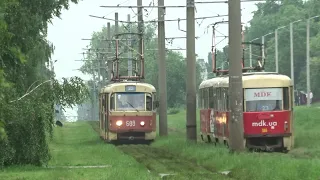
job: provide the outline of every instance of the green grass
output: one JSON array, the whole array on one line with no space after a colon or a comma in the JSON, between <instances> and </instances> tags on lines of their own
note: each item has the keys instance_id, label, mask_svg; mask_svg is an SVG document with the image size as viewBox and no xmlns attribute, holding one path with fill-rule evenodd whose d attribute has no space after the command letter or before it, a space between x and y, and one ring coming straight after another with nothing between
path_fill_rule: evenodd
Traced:
<instances>
[{"instance_id":1,"label":"green grass","mask_svg":"<svg viewBox=\"0 0 320 180\"><path fill-rule=\"evenodd\" d=\"M132 157L125 154L112 145L104 144L93 130L89 124L85 122L78 122L76 123L66 123L64 127L55 129L54 138L53 142L50 143L50 147L52 156L49 166L59 167L60 166L84 166L111 165L111 167L104 168L80 169L51 168L32 167L34 166L13 167L7 168L0 173L0 179L28 179L32 180L39 179L50 179L54 180L59 179L73 179L77 180L88 179L147 179L156 179L156 177L149 173L146 168Z\"/></svg>"},{"instance_id":2,"label":"green grass","mask_svg":"<svg viewBox=\"0 0 320 180\"><path fill-rule=\"evenodd\" d=\"M185 110L181 110L176 114L168 115L168 119L169 137L160 137L150 146L122 146L116 147L102 142L90 124L85 122L67 123L63 128L55 128L54 139L50 144L52 158L48 166L60 166L111 165L111 167L101 169L97 168L93 169L69 169L55 168L51 169L29 166L19 166L7 168L0 173L0 179L119 179L123 180L140 179L159 179L158 173L175 173L178 175L165 177L174 180L183 179L221 179L258 180L301 180L299 179L309 180L320 179L320 104L315 104L311 107L295 107L295 119L294 123L295 137L295 148L287 154L277 153L252 153L246 152L238 154L230 154L226 148L222 145L215 146L211 144L207 144L200 142L200 137L197 144L189 143L186 142L186 130L185 126L186 114ZM228 176L217 174L218 171L232 171ZM199 113L197 110L197 130L199 135ZM149 169L152 173L147 173Z\"/></svg>"},{"instance_id":3,"label":"green grass","mask_svg":"<svg viewBox=\"0 0 320 180\"><path fill-rule=\"evenodd\" d=\"M171 131L173 131L169 137L165 138L160 138L152 145L156 147L164 147L183 156L196 159L198 164L207 166L218 171L229 170L232 172L230 178L247 180L248 179L259 179L264 180L268 179L277 180L308 179L312 180L320 178L320 140L320 110L319 106L315 105L311 108L305 107L295 107L295 140L296 146L294 150L287 154L277 153L251 153L247 152L239 154L230 154L226 148L222 145L215 147L209 144L201 143L194 144L190 143L186 143L185 130L185 122L186 116L183 110L177 114L168 116L168 125ZM198 132L199 134L199 113L197 116Z\"/></svg>"}]
</instances>

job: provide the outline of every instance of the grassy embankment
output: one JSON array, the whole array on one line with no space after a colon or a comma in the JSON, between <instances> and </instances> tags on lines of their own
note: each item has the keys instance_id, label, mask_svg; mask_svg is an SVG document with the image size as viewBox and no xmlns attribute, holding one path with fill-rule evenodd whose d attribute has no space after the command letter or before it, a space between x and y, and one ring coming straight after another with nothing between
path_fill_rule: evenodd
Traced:
<instances>
[{"instance_id":1,"label":"grassy embankment","mask_svg":"<svg viewBox=\"0 0 320 180\"><path fill-rule=\"evenodd\" d=\"M75 123L66 123L64 127L60 128L60 127L55 128L54 139L50 144L52 158L49 164L49 168L33 167L34 166L13 167L7 168L0 172L0 179L7 180L15 179L18 180L26 179L35 180L39 179L54 180L64 180L69 179L79 180L92 179L90 180L107 179L113 180L120 179L137 179L146 180L155 179L153 174L148 173L147 169L141 164L137 162L134 158L123 153L113 146L104 144L97 135L92 128L87 122L77 122ZM99 168L96 167L92 168L85 168L82 166L106 166ZM62 166L80 166L80 168L66 168Z\"/></svg>"},{"instance_id":2,"label":"grassy embankment","mask_svg":"<svg viewBox=\"0 0 320 180\"><path fill-rule=\"evenodd\" d=\"M78 166L111 165L111 167L103 168L71 169L55 168L51 169L30 167L13 167L6 169L0 173L0 179L110 179L159 179L157 173L178 173L174 176L168 176L165 178L176 179L241 179L245 180L250 179L272 180L297 179L320 179L320 158L319 160L320 144L319 140L320 134L318 120L320 116L320 107L314 107L310 108L302 107L297 107L295 110L295 130L296 148L287 154L273 153L245 153L234 155L229 154L226 148L222 146L215 147L212 145L202 143L192 144L185 142L185 110L173 115L168 115L169 137L165 138L158 138L157 141L150 146L120 146L117 148L111 145L102 144L97 135L87 123L81 122L67 124L62 128L56 128L55 133L55 139L50 145L53 158L50 162L49 166ZM232 171L228 177L223 176L214 173L226 170ZM122 153L119 149L134 156L134 158ZM153 173L148 173L148 168Z\"/></svg>"},{"instance_id":3,"label":"grassy embankment","mask_svg":"<svg viewBox=\"0 0 320 180\"><path fill-rule=\"evenodd\" d=\"M304 107L295 107L295 119L294 123L295 127L295 149L288 154L276 153L246 153L230 155L223 145L215 147L204 143L192 144L185 143L185 111L182 111L174 115L169 115L168 125L173 132L171 132L172 135L168 138L160 138L151 146L159 147L163 147L187 157L196 159L198 164L208 166L218 171L227 170L231 171L230 176L235 179L241 179L245 180L249 179L274 180L297 179L312 180L320 178L320 130L320 109L319 104L310 108ZM197 115L198 121L199 123L199 115Z\"/></svg>"}]
</instances>

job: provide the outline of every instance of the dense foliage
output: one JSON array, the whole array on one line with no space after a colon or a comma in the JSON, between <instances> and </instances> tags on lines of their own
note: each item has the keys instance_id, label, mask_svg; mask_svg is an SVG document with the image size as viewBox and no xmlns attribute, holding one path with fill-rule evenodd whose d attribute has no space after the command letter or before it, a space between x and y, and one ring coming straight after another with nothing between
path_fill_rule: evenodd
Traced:
<instances>
[{"instance_id":1,"label":"dense foliage","mask_svg":"<svg viewBox=\"0 0 320 180\"><path fill-rule=\"evenodd\" d=\"M166 56L167 76L167 89L168 107L171 108L175 107L179 107L185 104L186 92L186 72L186 61L182 54L168 49ZM157 60L158 56L156 49L157 49L157 35L154 33L157 32L157 27L153 24L147 24L144 31L145 61L145 82L149 83L153 85L158 89L158 64ZM82 72L90 74L94 72L98 75L99 67L99 60L101 60L105 54L100 52L108 51L104 48L108 47L105 41L101 41L101 39L106 39L107 32L107 28L103 27L101 31L95 32L93 34L91 43L90 52L88 51L87 61L85 63L82 67ZM121 59L120 66L120 74L127 75L128 69L127 63L127 59ZM134 39L131 43L133 49L137 49L138 43L138 37L134 36L130 38L124 36L119 38L124 40L127 39ZM122 57L128 57L126 52L128 52L127 47L124 43L120 43L120 52ZM197 64L196 74L197 76L197 88L202 80L200 74L202 71L198 62ZM119 27L119 32L125 33L129 32L128 29L128 25L123 25ZM132 23L131 32L137 32L137 27ZM112 56L114 56L115 50L114 42L112 45ZM114 25L111 28L111 33L114 34ZM132 53L134 57L138 53ZM100 72L101 76L103 74L101 70ZM105 73L107 71L102 71Z\"/></svg>"},{"instance_id":2,"label":"dense foliage","mask_svg":"<svg viewBox=\"0 0 320 180\"><path fill-rule=\"evenodd\" d=\"M257 3L257 8L250 23L250 27L246 27L245 32L245 41L250 41L257 38L260 38L254 42L261 42L261 38L264 34L273 33L265 36L266 54L267 59L266 66L266 71L275 71L275 39L274 33L277 28L284 26L287 26L278 30L278 41L279 73L290 76L290 40L289 23L302 19L302 21L293 24L294 48L294 75L296 88L301 91L306 91L306 18L320 15L320 0L314 0L305 1L301 0L268 0L264 3ZM319 71L320 67L320 34L319 29L320 27L319 18L315 18L310 21L310 49L311 63L310 67L311 73L311 89L316 97L320 97L320 75ZM217 60L217 66L222 66L222 62L226 59L221 51L218 51ZM247 45L245 53L245 64L249 65L249 51ZM252 55L255 61L260 52L253 48ZM210 69L211 73L211 57L208 57Z\"/></svg>"},{"instance_id":3,"label":"dense foliage","mask_svg":"<svg viewBox=\"0 0 320 180\"><path fill-rule=\"evenodd\" d=\"M87 88L81 79L77 77L73 77L69 79L64 79L60 82L54 78L54 73L49 70L46 65L50 61L53 50L53 46L46 40L47 32L47 24L53 17L58 16L63 8L68 8L69 4L69 0L62 0L58 1L52 0L2 0L0 3L0 148L0 168L5 165L20 164L28 164L41 165L49 161L50 157L47 141L51 134L54 123L54 104L60 104L64 106L71 106L81 102L87 95ZM77 0L72 0L72 2L77 2Z\"/></svg>"}]
</instances>

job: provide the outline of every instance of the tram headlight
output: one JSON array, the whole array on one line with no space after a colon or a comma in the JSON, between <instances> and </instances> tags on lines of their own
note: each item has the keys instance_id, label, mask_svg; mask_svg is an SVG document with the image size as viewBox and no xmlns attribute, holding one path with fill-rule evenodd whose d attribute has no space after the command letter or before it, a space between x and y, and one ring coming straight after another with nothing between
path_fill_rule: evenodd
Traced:
<instances>
[{"instance_id":1,"label":"tram headlight","mask_svg":"<svg viewBox=\"0 0 320 180\"><path fill-rule=\"evenodd\" d=\"M145 124L144 120L143 122L142 120L140 123L141 126L144 126Z\"/></svg>"},{"instance_id":2,"label":"tram headlight","mask_svg":"<svg viewBox=\"0 0 320 180\"><path fill-rule=\"evenodd\" d=\"M284 130L287 131L288 129L288 122L286 120L284 123Z\"/></svg>"},{"instance_id":3,"label":"tram headlight","mask_svg":"<svg viewBox=\"0 0 320 180\"><path fill-rule=\"evenodd\" d=\"M123 124L122 120L118 120L117 122L116 120L116 125L119 126L121 126Z\"/></svg>"}]
</instances>

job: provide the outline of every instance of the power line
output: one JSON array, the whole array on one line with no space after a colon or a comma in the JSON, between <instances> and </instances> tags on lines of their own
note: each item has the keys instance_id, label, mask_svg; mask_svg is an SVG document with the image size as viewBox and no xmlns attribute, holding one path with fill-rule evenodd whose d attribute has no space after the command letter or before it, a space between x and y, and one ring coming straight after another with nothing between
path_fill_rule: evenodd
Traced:
<instances>
[{"instance_id":1,"label":"power line","mask_svg":"<svg viewBox=\"0 0 320 180\"><path fill-rule=\"evenodd\" d=\"M143 6L100 6L98 7L109 8L165 8L163 9L168 8L184 8L189 6L182 6L178 5L172 6L145 6L141 5Z\"/></svg>"},{"instance_id":2,"label":"power line","mask_svg":"<svg viewBox=\"0 0 320 180\"><path fill-rule=\"evenodd\" d=\"M204 1L196 2L194 3L197 4L210 4L219 3L223 3L227 4L229 2L225 0L224 1L222 0L218 1L206 1L202 2ZM242 0L239 2L266 2L266 0Z\"/></svg>"},{"instance_id":3,"label":"power line","mask_svg":"<svg viewBox=\"0 0 320 180\"><path fill-rule=\"evenodd\" d=\"M124 1L117 5L118 6L123 5L123 4L128 2L129 1L131 0L127 0L125 1ZM115 9L115 10L111 12L108 14L107 15L107 16L115 12L117 9Z\"/></svg>"},{"instance_id":4,"label":"power line","mask_svg":"<svg viewBox=\"0 0 320 180\"><path fill-rule=\"evenodd\" d=\"M195 18L195 20L200 19L206 19L217 18L222 17L226 17L229 15L217 15L215 16L211 16L199 17ZM179 19L175 19L163 20L163 21L168 22L181 21L185 21L188 19L184 18L181 18L183 19L177 18ZM88 15L91 17L102 19L113 21L115 21L114 19L103 17L105 16L99 17L101 16ZM144 23L151 23L162 22L158 20L151 20L149 21L141 21ZM124 23L142 23L138 21L127 22L129 21L123 21L119 20L119 22Z\"/></svg>"}]
</instances>

